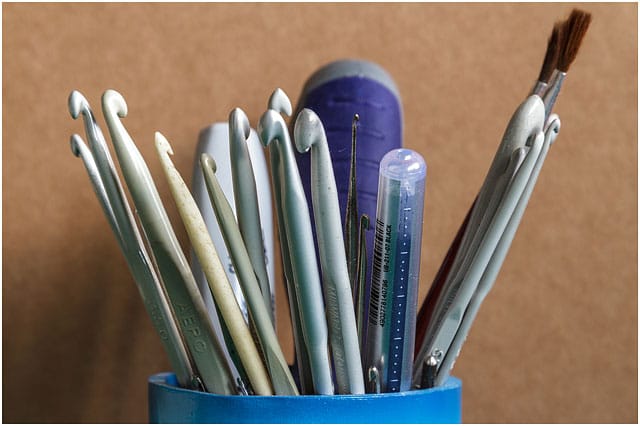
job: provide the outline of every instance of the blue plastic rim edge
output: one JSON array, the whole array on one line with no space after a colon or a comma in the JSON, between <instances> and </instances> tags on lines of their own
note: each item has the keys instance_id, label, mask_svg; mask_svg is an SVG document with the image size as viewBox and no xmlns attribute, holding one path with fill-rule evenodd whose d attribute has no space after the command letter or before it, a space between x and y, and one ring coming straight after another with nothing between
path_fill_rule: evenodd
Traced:
<instances>
[{"instance_id":1,"label":"blue plastic rim edge","mask_svg":"<svg viewBox=\"0 0 640 426\"><path fill-rule=\"evenodd\" d=\"M321 396L320 395L290 396L229 396L206 393L179 388L174 373L158 373L148 379L149 417L150 423L345 423L461 423L461 380L451 376L443 386L431 389L385 394Z\"/></svg>"}]
</instances>

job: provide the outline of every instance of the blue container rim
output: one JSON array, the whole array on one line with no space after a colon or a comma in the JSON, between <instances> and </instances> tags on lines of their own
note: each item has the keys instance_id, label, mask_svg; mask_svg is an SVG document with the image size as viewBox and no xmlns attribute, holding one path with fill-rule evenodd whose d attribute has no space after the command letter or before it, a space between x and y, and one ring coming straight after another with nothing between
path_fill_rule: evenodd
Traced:
<instances>
[{"instance_id":1,"label":"blue container rim","mask_svg":"<svg viewBox=\"0 0 640 426\"><path fill-rule=\"evenodd\" d=\"M333 399L337 398L354 399L390 399L411 395L423 395L440 392L444 390L461 388L463 382L458 378L450 376L444 384L438 387L426 389L413 389L408 391L373 394L362 394L358 395L350 394L316 395L315 394L294 396L290 395L273 395L269 396L259 395L250 395L251 398L279 399L283 400L303 398L308 399ZM191 393L197 395L210 397L235 399L248 397L243 395L223 395L215 394L179 387L177 381L175 374L171 372L162 372L150 376L148 380L150 384L161 387L169 391L176 391L182 393Z\"/></svg>"},{"instance_id":2,"label":"blue container rim","mask_svg":"<svg viewBox=\"0 0 640 426\"><path fill-rule=\"evenodd\" d=\"M149 422L154 423L281 423L344 423L461 423L461 394L462 380L451 376L443 386L429 389L390 393L355 395L341 395L261 396L221 395L180 388L174 373L159 373L149 377L148 383L149 395Z\"/></svg>"}]
</instances>

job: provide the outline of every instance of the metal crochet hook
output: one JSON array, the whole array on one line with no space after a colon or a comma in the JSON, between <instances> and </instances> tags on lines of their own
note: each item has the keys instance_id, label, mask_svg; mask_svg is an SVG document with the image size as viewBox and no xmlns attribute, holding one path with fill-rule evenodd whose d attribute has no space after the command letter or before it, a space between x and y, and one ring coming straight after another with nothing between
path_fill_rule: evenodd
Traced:
<instances>
[{"instance_id":1,"label":"metal crochet hook","mask_svg":"<svg viewBox=\"0 0 640 426\"><path fill-rule=\"evenodd\" d=\"M356 312L356 321L357 325L359 346L361 350L361 358L363 349L365 346L365 315L365 297L367 266L367 254L366 233L369 229L370 225L370 217L366 214L362 214L360 220L359 233L358 242L359 240L358 260L357 269L358 273L357 277L356 298L354 303Z\"/></svg>"},{"instance_id":2,"label":"metal crochet hook","mask_svg":"<svg viewBox=\"0 0 640 426\"><path fill-rule=\"evenodd\" d=\"M338 393L345 394L364 394L364 382L353 299L345 249L336 184L325 132L324 128L318 116L311 110L305 108L299 113L294 125L294 140L299 153L311 152L311 191L322 273L322 277L331 346L333 357Z\"/></svg>"},{"instance_id":3,"label":"metal crochet hook","mask_svg":"<svg viewBox=\"0 0 640 426\"><path fill-rule=\"evenodd\" d=\"M333 394L333 387L328 349L328 337L319 272L317 265L307 201L305 196L287 128L283 118L276 110L269 109L261 117L258 128L258 133L264 146L274 145L270 149L277 149L280 166L281 190L282 204L278 207L283 210L283 217L287 236L294 283L297 293L304 338L311 366L314 388L317 394ZM291 104L287 96L281 89L277 89L272 96L273 104Z\"/></svg>"},{"instance_id":4,"label":"metal crochet hook","mask_svg":"<svg viewBox=\"0 0 640 426\"><path fill-rule=\"evenodd\" d=\"M265 260L265 248L263 239L255 178L247 144L251 130L247 116L240 108L236 108L229 114L229 144L232 175L238 225L263 296L264 302L268 309L272 323L275 327L275 299L272 293L272 286L269 280Z\"/></svg>"},{"instance_id":5,"label":"metal crochet hook","mask_svg":"<svg viewBox=\"0 0 640 426\"><path fill-rule=\"evenodd\" d=\"M359 216L357 204L356 156L356 144L357 124L359 120L359 115L354 113L352 124L351 159L350 165L349 182L346 211L345 225L346 247L348 269L352 292L352 296L355 301L356 296L358 254L358 222Z\"/></svg>"},{"instance_id":6,"label":"metal crochet hook","mask_svg":"<svg viewBox=\"0 0 640 426\"><path fill-rule=\"evenodd\" d=\"M86 98L79 91L72 91L69 97L69 109L74 120L82 114L91 149L87 146L79 135L72 135L71 140L71 148L74 155L82 159L100 203L130 269L152 323L159 335L179 384L184 387L198 389L199 383L198 374L180 333L160 281L154 269L137 227L116 171L104 138Z\"/></svg>"},{"instance_id":7,"label":"metal crochet hook","mask_svg":"<svg viewBox=\"0 0 640 426\"><path fill-rule=\"evenodd\" d=\"M237 380L231 365L224 355L222 344L215 333L207 316L207 311L183 252L176 237L145 161L120 120L127 115L127 106L123 96L113 90L108 90L103 94L102 101L103 111L121 168L135 205L139 217L157 263L158 268L166 288L167 296L173 307L178 320L178 325L184 337L207 391L219 394L237 394Z\"/></svg>"},{"instance_id":8,"label":"metal crochet hook","mask_svg":"<svg viewBox=\"0 0 640 426\"><path fill-rule=\"evenodd\" d=\"M248 305L251 319L256 330L259 341L275 392L279 395L297 395L298 391L281 349L272 323L267 308L263 302L261 291L234 215L230 205L215 176L216 166L214 159L207 154L202 154L201 163L205 180L213 208L225 241L232 258L233 264Z\"/></svg>"},{"instance_id":9,"label":"metal crochet hook","mask_svg":"<svg viewBox=\"0 0 640 426\"><path fill-rule=\"evenodd\" d=\"M186 184L174 165L170 157L173 153L171 146L165 137L160 133L156 131L155 144L160 160L181 217L194 250L199 259L215 300L218 311L222 316L232 341L237 349L238 355L254 391L259 395L273 395L268 373L249 329L235 299L234 294L198 207Z\"/></svg>"},{"instance_id":10,"label":"metal crochet hook","mask_svg":"<svg viewBox=\"0 0 640 426\"><path fill-rule=\"evenodd\" d=\"M469 303L460 326L449 350L439 367L434 385L438 386L445 382L458 356L475 318L484 299L492 287L505 258L525 210L550 147L556 139L559 133L561 124L557 114L552 114L547 122L544 135L544 142L536 160L525 187L517 201L517 205L513 211L487 266ZM535 152L531 152L527 155L535 155Z\"/></svg>"}]
</instances>

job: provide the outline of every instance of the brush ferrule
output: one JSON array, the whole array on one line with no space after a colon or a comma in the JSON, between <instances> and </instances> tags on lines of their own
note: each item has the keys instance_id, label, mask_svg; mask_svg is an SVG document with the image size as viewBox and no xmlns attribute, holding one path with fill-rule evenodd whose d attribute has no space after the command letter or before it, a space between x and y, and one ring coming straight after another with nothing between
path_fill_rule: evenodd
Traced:
<instances>
[{"instance_id":1,"label":"brush ferrule","mask_svg":"<svg viewBox=\"0 0 640 426\"><path fill-rule=\"evenodd\" d=\"M536 81L531 90L529 94L530 95L537 95L541 97L544 92L547 88L548 87L548 83L541 81L537 80L539 81Z\"/></svg>"},{"instance_id":2,"label":"brush ferrule","mask_svg":"<svg viewBox=\"0 0 640 426\"><path fill-rule=\"evenodd\" d=\"M548 86L541 96L545 107L545 122L552 110L563 83L566 76L566 73L562 71L555 69L549 81Z\"/></svg>"}]
</instances>

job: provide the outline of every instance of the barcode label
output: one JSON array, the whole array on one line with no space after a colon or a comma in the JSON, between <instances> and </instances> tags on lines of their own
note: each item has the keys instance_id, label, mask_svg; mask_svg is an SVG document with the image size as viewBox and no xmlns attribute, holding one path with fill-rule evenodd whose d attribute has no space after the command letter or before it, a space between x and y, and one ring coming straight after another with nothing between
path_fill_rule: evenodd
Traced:
<instances>
[{"instance_id":1,"label":"barcode label","mask_svg":"<svg viewBox=\"0 0 640 426\"><path fill-rule=\"evenodd\" d=\"M374 241L374 247L372 279L370 294L369 315L369 324L384 327L386 319L386 310L388 286L388 277L384 276L383 272L389 272L390 245L391 241L391 225L386 225L380 219L376 219L376 223Z\"/></svg>"}]
</instances>

